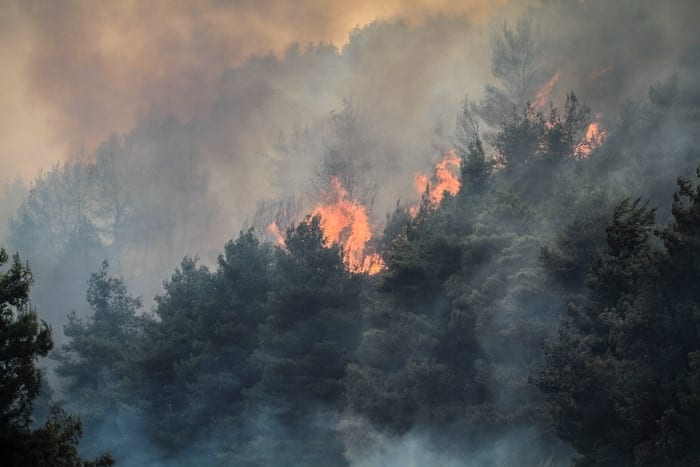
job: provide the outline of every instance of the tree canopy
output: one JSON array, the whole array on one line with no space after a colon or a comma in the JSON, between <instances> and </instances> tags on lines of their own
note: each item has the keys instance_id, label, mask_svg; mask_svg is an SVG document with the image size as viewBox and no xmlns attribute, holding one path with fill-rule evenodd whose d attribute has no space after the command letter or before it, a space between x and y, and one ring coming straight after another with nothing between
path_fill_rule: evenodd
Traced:
<instances>
[{"instance_id":1,"label":"tree canopy","mask_svg":"<svg viewBox=\"0 0 700 467\"><path fill-rule=\"evenodd\" d=\"M41 371L36 365L37 358L46 356L52 347L51 330L46 323L40 323L29 301L29 293L32 282L31 272L16 253L11 260L4 249L0 249L0 268L4 268L0 274L0 369L0 455L6 465L21 466L112 466L114 462L110 455L103 455L93 461L83 460L78 453L78 446L82 433L82 426L79 419L66 413L56 405L52 406L48 419L41 425L37 425L32 416L32 406L41 389Z\"/></svg>"}]
</instances>

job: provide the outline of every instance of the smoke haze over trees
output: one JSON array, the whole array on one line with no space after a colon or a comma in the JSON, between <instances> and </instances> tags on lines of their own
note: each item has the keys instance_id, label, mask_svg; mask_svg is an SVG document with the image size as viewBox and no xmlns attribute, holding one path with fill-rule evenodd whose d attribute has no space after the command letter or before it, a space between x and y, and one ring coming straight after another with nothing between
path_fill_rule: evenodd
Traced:
<instances>
[{"instance_id":1,"label":"smoke haze over trees","mask_svg":"<svg viewBox=\"0 0 700 467\"><path fill-rule=\"evenodd\" d=\"M285 2L194 2L154 3L10 2L0 20L7 63L16 63L0 94L10 110L36 105L33 116L1 117L0 159L4 164L0 205L4 247L28 262L34 282L28 302L29 270L17 261L6 274L23 276L19 299L7 298L0 348L11 349L13 319L23 319L38 348L25 350L24 371L14 372L3 349L2 372L26 376L22 402L4 396L9 430L1 448L45 452L53 436L69 439L66 462L77 466L85 458L121 465L354 465L546 466L697 465L700 398L697 282L700 278L700 36L696 27L700 6L690 0L545 0L528 2L358 2L301 2L293 12ZM27 143L33 127L40 142Z\"/></svg>"}]
</instances>

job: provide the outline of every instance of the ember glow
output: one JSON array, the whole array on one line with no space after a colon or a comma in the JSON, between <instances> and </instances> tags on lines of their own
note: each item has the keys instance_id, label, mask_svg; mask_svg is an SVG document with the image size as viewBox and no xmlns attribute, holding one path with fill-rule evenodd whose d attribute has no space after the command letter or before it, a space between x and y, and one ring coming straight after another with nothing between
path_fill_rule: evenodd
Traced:
<instances>
[{"instance_id":1,"label":"ember glow","mask_svg":"<svg viewBox=\"0 0 700 467\"><path fill-rule=\"evenodd\" d=\"M279 226L278 226L276 222L273 222L267 226L267 232L277 245L284 248L285 242L284 237Z\"/></svg>"},{"instance_id":2,"label":"ember glow","mask_svg":"<svg viewBox=\"0 0 700 467\"><path fill-rule=\"evenodd\" d=\"M435 166L434 174L432 178L426 174L420 173L415 176L414 181L414 186L417 192L421 196L426 195L430 206L438 206L442 200L446 192L453 196L458 193L460 186L459 172L460 164L460 159L455 148L445 152L442 159ZM417 204L409 208L409 213L412 217L417 214L419 207Z\"/></svg>"},{"instance_id":3,"label":"ember glow","mask_svg":"<svg viewBox=\"0 0 700 467\"><path fill-rule=\"evenodd\" d=\"M589 80L595 80L605 75L609 72L614 68L612 64L606 67L592 72L591 72L588 77Z\"/></svg>"},{"instance_id":4,"label":"ember glow","mask_svg":"<svg viewBox=\"0 0 700 467\"><path fill-rule=\"evenodd\" d=\"M538 90L535 96L534 100L532 104L535 109L541 109L545 107L549 101L552 92L555 86L559 79L560 74L557 70L547 83Z\"/></svg>"},{"instance_id":5,"label":"ember glow","mask_svg":"<svg viewBox=\"0 0 700 467\"><path fill-rule=\"evenodd\" d=\"M585 137L580 141L576 147L576 155L579 159L583 159L589 157L593 151L602 145L607 135L606 130L601 127L599 123L595 122L591 122L587 128Z\"/></svg>"}]
</instances>

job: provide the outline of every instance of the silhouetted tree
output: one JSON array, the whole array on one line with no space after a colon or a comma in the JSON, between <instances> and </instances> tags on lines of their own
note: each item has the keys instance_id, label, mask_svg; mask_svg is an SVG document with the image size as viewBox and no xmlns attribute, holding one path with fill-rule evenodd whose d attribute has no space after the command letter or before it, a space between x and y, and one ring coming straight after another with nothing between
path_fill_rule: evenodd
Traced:
<instances>
[{"instance_id":1,"label":"silhouetted tree","mask_svg":"<svg viewBox=\"0 0 700 467\"><path fill-rule=\"evenodd\" d=\"M513 111L519 112L525 108L527 103L533 101L537 89L543 82L545 44L537 28L529 17L522 17L517 20L514 29L504 22L501 34L494 36L491 46L491 61L493 76L499 81L500 86L489 85L485 86L485 94L482 102L474 107L479 116L492 126L498 125L507 114Z\"/></svg>"},{"instance_id":2,"label":"silhouetted tree","mask_svg":"<svg viewBox=\"0 0 700 467\"><path fill-rule=\"evenodd\" d=\"M618 206L607 229L607 250L592 263L587 282L590 293L590 304L570 307L570 318L561 329L558 341L548 349L545 368L537 383L547 396L558 434L576 447L580 454L579 465L696 465L698 457L698 422L700 413L697 357L700 347L697 288L691 285L700 273L700 191L682 178L673 203L673 222L660 233L664 249L655 248L650 238L655 212L638 201L625 201Z\"/></svg>"},{"instance_id":3,"label":"silhouetted tree","mask_svg":"<svg viewBox=\"0 0 700 467\"><path fill-rule=\"evenodd\" d=\"M456 129L456 140L457 150L461 160L460 195L473 194L481 194L485 189L493 170L493 161L487 158L483 146L479 132L479 125L470 108L467 99L463 104L461 113L458 115Z\"/></svg>"},{"instance_id":4,"label":"silhouetted tree","mask_svg":"<svg viewBox=\"0 0 700 467\"><path fill-rule=\"evenodd\" d=\"M342 249L337 245L327 245L320 224L320 217L314 216L287 230L286 239L286 250L278 249L275 258L266 318L259 330L259 346L254 356L261 375L260 380L250 392L249 404L270 418L271 423L287 434L285 439L279 439L274 429L262 427L258 435L258 442L282 456L292 456L295 464L342 464L341 447L329 431L342 405L342 380L345 368L357 344L359 329L359 302L360 286L359 277L349 272L343 262Z\"/></svg>"},{"instance_id":5,"label":"silhouetted tree","mask_svg":"<svg viewBox=\"0 0 700 467\"><path fill-rule=\"evenodd\" d=\"M134 368L134 362L144 327L144 317L137 314L141 300L130 296L122 280L108 276L108 264L105 260L98 272L91 274L88 285L87 298L91 313L87 318L78 318L75 312L68 314L68 322L63 329L68 341L52 356L58 363L55 373L67 379L64 392L68 406L80 415L89 427L93 423L103 421L117 411L119 405L130 402L128 394Z\"/></svg>"},{"instance_id":6,"label":"silhouetted tree","mask_svg":"<svg viewBox=\"0 0 700 467\"><path fill-rule=\"evenodd\" d=\"M78 454L77 446L83 431L80 420L67 414L57 406L52 406L48 420L43 424L32 430L32 407L34 399L38 396L41 385L41 372L36 366L36 358L46 356L52 347L51 331L46 323L39 324L36 312L32 309L28 299L32 276L27 266L21 263L19 256L15 255L9 268L0 273L0 453L3 463L14 466L108 466L114 463L110 455L103 455L94 461L83 460ZM5 266L9 259L4 249L0 249L0 266Z\"/></svg>"}]
</instances>

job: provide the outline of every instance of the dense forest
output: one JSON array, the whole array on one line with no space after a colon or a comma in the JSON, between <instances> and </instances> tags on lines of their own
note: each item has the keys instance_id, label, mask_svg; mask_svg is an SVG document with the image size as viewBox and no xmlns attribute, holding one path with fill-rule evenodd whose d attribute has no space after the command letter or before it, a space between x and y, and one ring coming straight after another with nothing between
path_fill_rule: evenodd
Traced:
<instances>
[{"instance_id":1,"label":"dense forest","mask_svg":"<svg viewBox=\"0 0 700 467\"><path fill-rule=\"evenodd\" d=\"M0 458L9 465L438 466L700 466L700 44L696 31L640 95L623 95L621 89L637 79L633 71L602 68L573 83L581 86L556 93L559 78L578 69L557 63L565 55L543 25L555 18L598 18L600 1L551 1L495 28L489 50L492 78L479 97L453 102L450 129L433 134L431 168L381 157L400 153L401 134L382 137L358 98L348 92L316 125L294 126L269 137L270 197L239 201L251 210L233 233L222 220L239 198L217 195L206 152L210 138L246 148L239 136L216 128L236 112L239 96L222 96L207 121L153 118L41 173L27 186L20 179L4 183L0 215L7 226L0 264ZM255 58L222 78L223 88L232 89L259 73L299 75L304 66L326 68L364 54L363 43L383 34L403 36L410 26L373 24L355 34L342 53L326 45L288 50L285 58ZM610 16L627 14L644 26L653 2L619 1ZM408 187L393 192L395 182L408 172ZM626 31L605 32L624 43ZM669 35L656 45L672 50Z\"/></svg>"}]
</instances>

